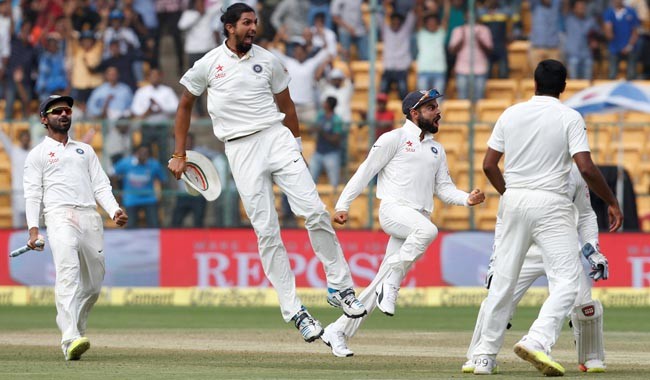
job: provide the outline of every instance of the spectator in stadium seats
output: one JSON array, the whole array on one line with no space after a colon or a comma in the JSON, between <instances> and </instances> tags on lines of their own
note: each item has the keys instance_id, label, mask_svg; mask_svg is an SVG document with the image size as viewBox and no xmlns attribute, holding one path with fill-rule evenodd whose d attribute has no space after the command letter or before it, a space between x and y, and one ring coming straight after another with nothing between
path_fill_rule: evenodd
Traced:
<instances>
[{"instance_id":1,"label":"spectator in stadium seats","mask_svg":"<svg viewBox=\"0 0 650 380\"><path fill-rule=\"evenodd\" d=\"M120 81L124 83L130 87L133 92L137 89L137 84L133 69L135 60L132 54L125 55L120 52L120 45L118 40L112 40L109 44L110 57L102 60L99 65L93 68L92 71L97 72L104 72L109 67L116 67L120 75Z\"/></svg>"},{"instance_id":2,"label":"spectator in stadium seats","mask_svg":"<svg viewBox=\"0 0 650 380\"><path fill-rule=\"evenodd\" d=\"M566 30L566 37L564 45L564 52L570 79L586 79L591 80L593 76L593 68L592 45L594 41L591 37L599 28L594 18L586 14L587 2L584 0L574 0L571 11L566 15L564 23Z\"/></svg>"},{"instance_id":3,"label":"spectator in stadium seats","mask_svg":"<svg viewBox=\"0 0 650 380\"><path fill-rule=\"evenodd\" d=\"M166 34L170 35L174 42L174 50L177 61L177 72L179 76L184 72L183 61L183 45L182 36L178 27L178 22L183 11L186 7L184 1L172 0L155 0L156 6L157 18L159 23L159 27L157 35L157 44L158 57L160 57L161 46L160 43L161 38Z\"/></svg>"},{"instance_id":4,"label":"spectator in stadium seats","mask_svg":"<svg viewBox=\"0 0 650 380\"><path fill-rule=\"evenodd\" d=\"M122 27L131 29L135 33L139 40L142 47L146 38L149 34L149 29L144 21L144 17L135 9L134 4L135 0L122 0L122 10L124 18L122 23Z\"/></svg>"},{"instance_id":5,"label":"spectator in stadium seats","mask_svg":"<svg viewBox=\"0 0 650 380\"><path fill-rule=\"evenodd\" d=\"M509 77L508 52L507 47L510 42L514 40L512 31L517 29L516 25L520 24L520 18L519 14L513 12L511 8L505 5L500 4L499 0L486 0L483 6L477 9L478 21L487 26L490 30L492 36L493 48L489 60L489 70L488 68L489 77L492 77L494 71L492 67L497 66L497 78L505 79Z\"/></svg>"},{"instance_id":6,"label":"spectator in stadium seats","mask_svg":"<svg viewBox=\"0 0 650 380\"><path fill-rule=\"evenodd\" d=\"M532 16L531 24L531 29L529 38L531 46L529 55L531 72L537 67L538 63L544 60L549 59L560 60L560 29L562 5L563 0L529 0Z\"/></svg>"},{"instance_id":7,"label":"spectator in stadium seats","mask_svg":"<svg viewBox=\"0 0 650 380\"><path fill-rule=\"evenodd\" d=\"M320 100L322 104L328 97L332 97L336 98L337 104L334 110L336 114L340 117L344 124L344 129L349 130L349 125L352 121L351 102L354 91L354 86L352 78L348 79L343 71L335 68L330 71L327 75L327 80L322 79L320 82Z\"/></svg>"},{"instance_id":8,"label":"spectator in stadium seats","mask_svg":"<svg viewBox=\"0 0 650 380\"><path fill-rule=\"evenodd\" d=\"M326 19L326 15L323 13L317 13L313 19L313 25L309 28L312 36L312 45L314 49L321 49L327 47L332 57L336 57L338 55L337 46L337 38L335 32L331 28L327 26Z\"/></svg>"},{"instance_id":9,"label":"spectator in stadium seats","mask_svg":"<svg viewBox=\"0 0 650 380\"><path fill-rule=\"evenodd\" d=\"M14 144L8 136L7 136L0 127L0 142L4 147L5 152L7 153L11 162L11 193L12 215L12 226L15 228L22 228L26 226L25 202L23 184L23 175L25 160L31 148L31 138L29 130L21 130L18 136L18 144Z\"/></svg>"},{"instance_id":10,"label":"spectator in stadium seats","mask_svg":"<svg viewBox=\"0 0 650 380\"><path fill-rule=\"evenodd\" d=\"M331 0L310 0L310 5L308 17L308 25L315 25L316 19L319 15L323 17L322 21L324 26L330 30L333 28L333 24L330 10L330 6Z\"/></svg>"},{"instance_id":11,"label":"spectator in stadium seats","mask_svg":"<svg viewBox=\"0 0 650 380\"><path fill-rule=\"evenodd\" d=\"M485 25L477 24L474 27L474 40L475 42L473 52L470 46L470 24L455 28L452 34L449 45L449 49L456 54L456 60L454 68L456 75L457 98L462 99L469 99L476 101L483 98L488 74L488 58L493 46L492 37L490 31ZM470 73L474 72L474 83L470 83Z\"/></svg>"},{"instance_id":12,"label":"spectator in stadium seats","mask_svg":"<svg viewBox=\"0 0 650 380\"><path fill-rule=\"evenodd\" d=\"M44 48L39 60L38 71L38 76L36 82L36 90L41 100L44 100L52 94L67 94L70 89L67 75L65 67L65 54L61 47L62 39L60 35L55 32L51 32L46 36L46 40Z\"/></svg>"},{"instance_id":13,"label":"spectator in stadium seats","mask_svg":"<svg viewBox=\"0 0 650 380\"><path fill-rule=\"evenodd\" d=\"M158 228L160 224L158 209L159 202L155 187L161 186L165 179L162 167L159 162L151 158L151 148L145 145L141 145L135 149L134 155L123 158L115 166L115 176L122 179L122 203L125 207L130 218L127 224L127 228L132 228L137 227L139 222L138 212L143 209L145 216L145 226L148 228Z\"/></svg>"},{"instance_id":14,"label":"spectator in stadium seats","mask_svg":"<svg viewBox=\"0 0 650 380\"><path fill-rule=\"evenodd\" d=\"M375 136L373 142L377 140L381 135L393 129L395 122L395 112L387 108L388 99L388 95L384 93L378 93L376 99L375 122L376 122L375 131ZM361 112L361 117L364 121L367 119L367 115L365 112ZM359 126L364 127L365 123Z\"/></svg>"},{"instance_id":15,"label":"spectator in stadium seats","mask_svg":"<svg viewBox=\"0 0 650 380\"><path fill-rule=\"evenodd\" d=\"M79 33L75 32L70 34L68 41L68 45L70 49L72 65L70 70L71 74L72 97L75 99L75 106L80 107L85 113L86 109L86 104L93 90L102 84L103 80L101 74L93 72L92 68L96 66L101 62L101 58L103 47L101 42L96 41L95 33L90 30Z\"/></svg>"},{"instance_id":16,"label":"spectator in stadium seats","mask_svg":"<svg viewBox=\"0 0 650 380\"><path fill-rule=\"evenodd\" d=\"M32 44L29 39L32 23L29 21L24 21L21 26L19 32L12 37L11 46L11 54L8 61L6 74L7 76L6 86L4 95L6 100L5 111L6 119L11 121L14 117L14 103L18 95L22 105L20 118L27 119L29 112L29 104L34 97L34 81L32 76L35 72L38 64L38 51Z\"/></svg>"},{"instance_id":17,"label":"spectator in stadium seats","mask_svg":"<svg viewBox=\"0 0 650 380\"><path fill-rule=\"evenodd\" d=\"M449 17L445 42L445 46L447 50L446 59L447 57L447 77L449 79L455 65L456 55L457 54L449 50L449 42L454 29L465 24L466 5L464 0L451 0L451 4L444 4L444 12L447 12L447 7L449 10Z\"/></svg>"},{"instance_id":18,"label":"spectator in stadium seats","mask_svg":"<svg viewBox=\"0 0 650 380\"><path fill-rule=\"evenodd\" d=\"M282 0L276 7L271 16L271 22L276 31L276 36L286 44L285 53L290 56L292 55L294 46L298 43L295 42L303 40L303 31L309 27L308 21L308 17L310 6L309 0Z\"/></svg>"},{"instance_id":19,"label":"spectator in stadium seats","mask_svg":"<svg viewBox=\"0 0 650 380\"><path fill-rule=\"evenodd\" d=\"M140 39L133 29L124 25L125 15L120 9L115 9L109 13L108 27L103 33L104 46L103 59L109 58L112 54L110 50L110 43L116 40L119 44L119 50L122 55L127 55L132 57L132 71L135 78L136 82L141 82L144 78L141 58L142 52Z\"/></svg>"},{"instance_id":20,"label":"spectator in stadium seats","mask_svg":"<svg viewBox=\"0 0 650 380\"><path fill-rule=\"evenodd\" d=\"M91 0L84 0L75 2L77 3L71 11L70 18L72 24L72 28L77 32L81 32L89 30L94 30L101 21L101 16L94 8Z\"/></svg>"},{"instance_id":21,"label":"spectator in stadium seats","mask_svg":"<svg viewBox=\"0 0 650 380\"><path fill-rule=\"evenodd\" d=\"M137 117L143 121L141 126L142 136L142 143L157 148L154 155L158 159L162 160L161 163L166 164L167 160L170 155L170 148L172 123L179 102L178 97L172 88L162 83L163 78L163 74L161 70L157 68L151 68L149 75L149 80L150 84L139 88L135 92L131 109L133 116Z\"/></svg>"},{"instance_id":22,"label":"spectator in stadium seats","mask_svg":"<svg viewBox=\"0 0 650 380\"><path fill-rule=\"evenodd\" d=\"M409 12L406 16L393 12L390 17L389 21L384 22L381 28L381 33L383 41L383 71L380 84L381 92L388 93L391 91L391 85L396 83L400 98L404 98L408 93L408 88L407 79L412 60L410 48L410 43L415 23L415 17L413 12Z\"/></svg>"},{"instance_id":23,"label":"spectator in stadium seats","mask_svg":"<svg viewBox=\"0 0 650 380\"><path fill-rule=\"evenodd\" d=\"M418 50L417 61L417 69L418 73L417 82L417 87L423 89L436 88L440 93L444 93L446 88L447 74L447 64L445 43L447 26L449 15L450 4L449 0L445 0L446 4L445 8L445 13L440 21L438 13L423 13L418 7L416 41Z\"/></svg>"},{"instance_id":24,"label":"spectator in stadium seats","mask_svg":"<svg viewBox=\"0 0 650 380\"><path fill-rule=\"evenodd\" d=\"M151 36L155 37L157 35L158 25L158 20L156 10L155 0L135 0L133 4L133 8L142 18L143 23L147 29L147 36Z\"/></svg>"},{"instance_id":25,"label":"spectator in stadium seats","mask_svg":"<svg viewBox=\"0 0 650 380\"><path fill-rule=\"evenodd\" d=\"M310 131L316 135L316 150L312 156L309 168L315 183L318 183L322 171L324 166L330 184L336 189L339 184L341 167L342 167L341 161L345 144L343 140L346 135L343 129L343 121L334 111L337 105L337 99L333 97L327 97L323 103L322 107L317 116L314 124Z\"/></svg>"},{"instance_id":26,"label":"spectator in stadium seats","mask_svg":"<svg viewBox=\"0 0 650 380\"><path fill-rule=\"evenodd\" d=\"M106 82L93 90L87 102L86 109L86 116L90 118L106 119L114 121L124 117L130 117L130 109L133 98L133 94L130 88L126 84L119 81L120 75L117 67L109 66L106 70L104 76Z\"/></svg>"},{"instance_id":27,"label":"spectator in stadium seats","mask_svg":"<svg viewBox=\"0 0 650 380\"><path fill-rule=\"evenodd\" d=\"M0 0L0 96L4 96L3 92L6 80L7 66L11 52L10 48L11 48L12 25L11 10L7 1Z\"/></svg>"},{"instance_id":28,"label":"spectator in stadium seats","mask_svg":"<svg viewBox=\"0 0 650 380\"><path fill-rule=\"evenodd\" d=\"M616 79L618 72L620 62L624 60L627 61L627 71L626 76L627 80L632 80L636 78L636 69L637 55L636 46L638 39L638 28L640 24L636 11L631 7L625 6L623 0L612 0L612 6L607 9L604 14L604 27L605 35L608 41L609 63L609 68L608 79Z\"/></svg>"},{"instance_id":29,"label":"spectator in stadium seats","mask_svg":"<svg viewBox=\"0 0 650 380\"><path fill-rule=\"evenodd\" d=\"M133 141L130 127L131 121L128 119L121 119L116 121L114 127L109 127L104 139L103 148L103 154L110 159L110 170L107 169L107 172L113 173L113 165L118 162L123 158L129 155L132 151Z\"/></svg>"},{"instance_id":30,"label":"spectator in stadium seats","mask_svg":"<svg viewBox=\"0 0 650 380\"><path fill-rule=\"evenodd\" d=\"M333 0L330 7L332 18L338 29L339 41L343 49L344 59L348 60L352 59L350 51L351 46L354 44L356 48L356 60L368 60L368 36L367 27L363 19L362 6L363 0Z\"/></svg>"}]
</instances>

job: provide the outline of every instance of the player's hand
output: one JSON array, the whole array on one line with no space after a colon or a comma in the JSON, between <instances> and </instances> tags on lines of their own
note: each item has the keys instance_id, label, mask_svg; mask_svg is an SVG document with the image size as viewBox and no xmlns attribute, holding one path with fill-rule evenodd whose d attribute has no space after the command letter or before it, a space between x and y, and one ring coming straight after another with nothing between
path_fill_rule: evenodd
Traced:
<instances>
[{"instance_id":1,"label":"player's hand","mask_svg":"<svg viewBox=\"0 0 650 380\"><path fill-rule=\"evenodd\" d=\"M168 168L177 180L179 180L185 170L186 164L186 160L182 158L171 158L168 163Z\"/></svg>"},{"instance_id":2,"label":"player's hand","mask_svg":"<svg viewBox=\"0 0 650 380\"><path fill-rule=\"evenodd\" d=\"M614 232L618 230L622 225L623 215L621 211L620 206L617 204L613 206L612 205L608 206L609 224L609 232Z\"/></svg>"},{"instance_id":3,"label":"player's hand","mask_svg":"<svg viewBox=\"0 0 650 380\"><path fill-rule=\"evenodd\" d=\"M115 213L113 219L116 224L121 227L125 225L128 221L128 216L125 211L121 210L123 209L118 209Z\"/></svg>"},{"instance_id":4,"label":"player's hand","mask_svg":"<svg viewBox=\"0 0 650 380\"><path fill-rule=\"evenodd\" d=\"M479 189L474 189L469 195L468 199L467 201L469 206L473 206L484 202L485 200L485 194Z\"/></svg>"},{"instance_id":5,"label":"player's hand","mask_svg":"<svg viewBox=\"0 0 650 380\"><path fill-rule=\"evenodd\" d=\"M599 250L599 246L597 243L595 248L591 243L586 243L582 248L581 253L586 257L588 261L591 266L592 270L589 275L595 282L601 279L606 280L609 274L608 271L608 263L607 259Z\"/></svg>"},{"instance_id":6,"label":"player's hand","mask_svg":"<svg viewBox=\"0 0 650 380\"><path fill-rule=\"evenodd\" d=\"M346 211L337 211L334 216L334 222L338 224L343 225L347 222L348 218L348 212Z\"/></svg>"},{"instance_id":7,"label":"player's hand","mask_svg":"<svg viewBox=\"0 0 650 380\"><path fill-rule=\"evenodd\" d=\"M45 241L43 236L39 234L31 234L30 232L30 236L26 246L30 247L33 250L40 251L44 251Z\"/></svg>"}]
</instances>

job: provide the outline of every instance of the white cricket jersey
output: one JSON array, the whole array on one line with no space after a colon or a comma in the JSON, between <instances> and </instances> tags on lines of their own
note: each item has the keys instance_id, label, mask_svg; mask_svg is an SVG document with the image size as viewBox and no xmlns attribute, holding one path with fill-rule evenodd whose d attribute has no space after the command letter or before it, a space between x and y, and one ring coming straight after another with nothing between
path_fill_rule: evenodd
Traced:
<instances>
[{"instance_id":1,"label":"white cricket jersey","mask_svg":"<svg viewBox=\"0 0 650 380\"><path fill-rule=\"evenodd\" d=\"M270 52L256 45L241 59L224 44L209 52L199 60L185 73L180 82L189 92L196 96L201 95L207 88L208 94L207 101L208 111L212 119L215 136L223 141L253 133L282 123L285 115L278 110L273 96L287 89L290 79L289 74L278 58Z\"/></svg>"},{"instance_id":2,"label":"white cricket jersey","mask_svg":"<svg viewBox=\"0 0 650 380\"><path fill-rule=\"evenodd\" d=\"M560 194L568 194L566 185L572 161L572 156L579 152L589 152L585 122L578 112L564 105L556 98L548 96L533 96L531 100L509 107L498 119L488 143L491 149L504 153L504 176L507 189L514 188L549 191Z\"/></svg>"},{"instance_id":3,"label":"white cricket jersey","mask_svg":"<svg viewBox=\"0 0 650 380\"><path fill-rule=\"evenodd\" d=\"M108 178L101 166L96 154L90 145L70 139L66 145L46 136L43 141L31 150L25 162L24 173L24 189L26 201L26 213L28 228L38 227L41 200L43 202L45 214L60 207L96 208L98 202L112 219L119 206L112 193L112 188Z\"/></svg>"},{"instance_id":4,"label":"white cricket jersey","mask_svg":"<svg viewBox=\"0 0 650 380\"><path fill-rule=\"evenodd\" d=\"M368 156L345 187L335 207L336 211L348 211L351 203L363 190L370 180L378 173L377 198L388 201L395 201L417 210L425 211L429 213L433 212L433 195L435 194L446 203L457 205L467 205L468 193L457 189L449 174L445 151L441 144L433 139L433 134L425 133L424 139L420 142L421 129L408 119L401 128L382 134L372 147Z\"/></svg>"}]
</instances>

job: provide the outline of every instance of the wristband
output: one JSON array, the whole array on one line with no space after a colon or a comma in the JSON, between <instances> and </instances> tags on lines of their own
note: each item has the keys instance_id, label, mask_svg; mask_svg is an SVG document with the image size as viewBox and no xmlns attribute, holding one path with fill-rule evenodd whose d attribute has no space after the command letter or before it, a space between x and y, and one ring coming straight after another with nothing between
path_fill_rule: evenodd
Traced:
<instances>
[{"instance_id":1,"label":"wristband","mask_svg":"<svg viewBox=\"0 0 650 380\"><path fill-rule=\"evenodd\" d=\"M300 153L304 152L303 151L303 149L301 137L296 137L295 139L299 149Z\"/></svg>"}]
</instances>

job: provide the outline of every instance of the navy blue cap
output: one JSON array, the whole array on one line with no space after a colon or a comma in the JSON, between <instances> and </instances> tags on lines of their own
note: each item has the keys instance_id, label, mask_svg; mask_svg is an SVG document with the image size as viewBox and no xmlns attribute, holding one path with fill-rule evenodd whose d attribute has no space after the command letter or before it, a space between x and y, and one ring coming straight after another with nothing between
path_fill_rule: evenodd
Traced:
<instances>
[{"instance_id":1,"label":"navy blue cap","mask_svg":"<svg viewBox=\"0 0 650 380\"><path fill-rule=\"evenodd\" d=\"M435 89L429 90L420 90L411 92L403 99L402 106L402 111L404 115L408 115L411 109L415 108L434 100L438 98L444 96Z\"/></svg>"}]
</instances>

